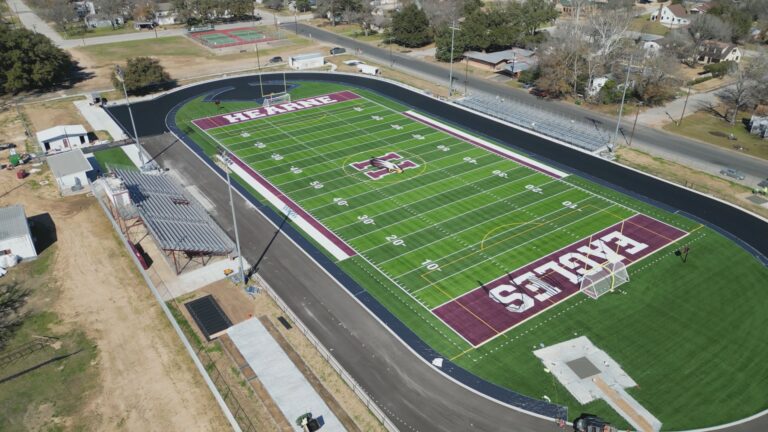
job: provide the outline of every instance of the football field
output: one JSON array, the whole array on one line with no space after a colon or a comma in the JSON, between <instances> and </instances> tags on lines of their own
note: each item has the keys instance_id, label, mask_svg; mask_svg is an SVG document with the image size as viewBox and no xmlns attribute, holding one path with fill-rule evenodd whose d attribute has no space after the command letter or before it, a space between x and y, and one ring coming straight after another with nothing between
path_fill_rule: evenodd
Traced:
<instances>
[{"instance_id":1,"label":"football field","mask_svg":"<svg viewBox=\"0 0 768 432\"><path fill-rule=\"evenodd\" d=\"M358 255L376 269L378 273L443 321L472 346L479 346L578 292L581 276L611 260L630 264L683 237L688 233L630 209L626 206L562 180L567 174L413 111L400 112L352 92L346 91L261 108L197 119L192 122L225 150L235 172L286 213L339 261ZM397 169L386 168L371 159L391 161ZM532 275L539 285L528 283Z\"/></svg>"},{"instance_id":2,"label":"football field","mask_svg":"<svg viewBox=\"0 0 768 432\"><path fill-rule=\"evenodd\" d=\"M227 166L252 203L271 208L300 232L302 248L316 249L331 261L321 264L388 327L409 343L415 336L432 350L424 357L439 356L487 383L533 398L567 406L571 413L594 412L621 426L627 423L602 399L583 405L558 383L533 352L583 335L608 354L639 384L630 393L663 422L665 429L685 429L729 422L765 409L764 384L768 366L751 360L768 354L764 329L768 328L768 271L760 262L729 238L695 220L527 156L483 135L468 124L450 124L368 89L333 83L302 81L290 86L290 101L277 99L267 104L220 89L201 94L180 104L172 119L187 146L222 167ZM626 266L629 281L595 300L580 292L585 280L592 280L594 268ZM283 91L285 83L263 83L272 91ZM511 145L530 136L521 134L504 140ZM686 261L676 251L689 245L691 253Z\"/></svg>"}]
</instances>

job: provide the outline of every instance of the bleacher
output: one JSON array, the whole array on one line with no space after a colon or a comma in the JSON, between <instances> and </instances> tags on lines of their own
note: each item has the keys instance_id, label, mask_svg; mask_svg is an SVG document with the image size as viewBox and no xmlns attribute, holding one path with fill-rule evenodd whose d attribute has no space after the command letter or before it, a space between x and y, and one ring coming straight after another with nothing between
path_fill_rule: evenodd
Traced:
<instances>
[{"instance_id":1,"label":"bleacher","mask_svg":"<svg viewBox=\"0 0 768 432\"><path fill-rule=\"evenodd\" d=\"M591 152L596 152L606 147L611 142L611 133L594 125L587 125L582 122L526 105L517 104L496 96L481 94L476 94L456 101L457 104L530 130L555 138Z\"/></svg>"}]
</instances>

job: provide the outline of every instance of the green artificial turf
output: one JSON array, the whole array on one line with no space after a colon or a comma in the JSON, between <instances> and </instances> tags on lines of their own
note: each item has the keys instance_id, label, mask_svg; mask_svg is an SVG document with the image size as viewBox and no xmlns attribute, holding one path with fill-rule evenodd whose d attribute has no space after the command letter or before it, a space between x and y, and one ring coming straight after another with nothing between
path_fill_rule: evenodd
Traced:
<instances>
[{"instance_id":1,"label":"green artificial turf","mask_svg":"<svg viewBox=\"0 0 768 432\"><path fill-rule=\"evenodd\" d=\"M193 119L256 107L253 102L223 102L220 108L197 99L184 106L177 115L177 125L211 155L220 144L247 163L357 251L358 255L338 262L339 266L435 350L481 378L524 394L568 406L572 417L591 411L625 427L627 423L602 400L582 407L548 372L532 350L584 335L618 362L640 386L627 390L671 430L710 426L746 417L767 407L768 367L762 360L768 353L768 270L730 240L692 220L665 211L574 175L559 181L401 115L406 107L367 90L351 89L364 98L202 131L189 122ZM689 232L690 256L685 264L673 253L681 244L671 244L629 268L631 281L615 292L594 301L579 293L475 349L432 313L431 309L498 277L640 212ZM420 166L373 182L349 166L394 151ZM303 83L291 91L293 100L348 89L337 84ZM427 270L429 262L439 264L440 270Z\"/></svg>"}]
</instances>

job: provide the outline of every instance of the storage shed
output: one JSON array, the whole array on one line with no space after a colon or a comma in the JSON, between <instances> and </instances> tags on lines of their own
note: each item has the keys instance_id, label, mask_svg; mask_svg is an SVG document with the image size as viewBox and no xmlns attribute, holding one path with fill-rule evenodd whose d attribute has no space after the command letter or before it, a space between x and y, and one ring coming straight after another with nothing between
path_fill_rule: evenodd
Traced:
<instances>
[{"instance_id":1,"label":"storage shed","mask_svg":"<svg viewBox=\"0 0 768 432\"><path fill-rule=\"evenodd\" d=\"M72 149L84 147L89 145L88 134L83 125L61 125L44 130L37 133L37 139L42 149L47 153L53 153L67 151Z\"/></svg>"},{"instance_id":2,"label":"storage shed","mask_svg":"<svg viewBox=\"0 0 768 432\"><path fill-rule=\"evenodd\" d=\"M89 185L87 173L93 169L79 148L75 150L54 155L48 157L47 161L55 178L61 193L64 194L74 193L86 189Z\"/></svg>"},{"instance_id":3,"label":"storage shed","mask_svg":"<svg viewBox=\"0 0 768 432\"><path fill-rule=\"evenodd\" d=\"M315 53L310 53L293 56L288 57L288 63L290 67L296 70L302 70L316 68L324 66L324 58L322 54L317 52Z\"/></svg>"},{"instance_id":4,"label":"storage shed","mask_svg":"<svg viewBox=\"0 0 768 432\"><path fill-rule=\"evenodd\" d=\"M14 205L7 207L0 207L0 264L6 261L8 255L18 256L21 259L30 259L38 257L36 251L23 207L19 205Z\"/></svg>"}]
</instances>

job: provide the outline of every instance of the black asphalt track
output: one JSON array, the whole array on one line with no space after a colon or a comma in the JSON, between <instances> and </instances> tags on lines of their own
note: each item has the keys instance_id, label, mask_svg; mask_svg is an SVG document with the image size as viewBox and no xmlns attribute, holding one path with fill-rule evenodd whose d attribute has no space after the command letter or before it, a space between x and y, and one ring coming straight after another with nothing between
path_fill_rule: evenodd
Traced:
<instances>
[{"instance_id":1,"label":"black asphalt track","mask_svg":"<svg viewBox=\"0 0 768 432\"><path fill-rule=\"evenodd\" d=\"M540 431L559 430L553 423L522 414L488 400L448 380L416 356L357 303L362 303L402 338L418 354L427 360L434 354L368 296L307 243L300 239L289 225L282 232L295 239L327 272L323 271L285 235L281 234L270 243L281 218L257 202L251 202L269 217L272 223L259 215L241 198L236 203L244 254L252 263L264 256L258 271L315 335L397 424L401 430L501 430ZM372 89L432 115L495 139L568 171L587 177L674 211L684 211L713 226L738 241L758 256L765 252L768 229L764 221L731 207L657 180L503 125L394 85L364 78L330 74L291 74L288 78L294 83L304 79L343 82ZM227 98L239 99L253 97L253 76L218 81L180 90L157 99L133 105L139 134L144 138L148 149L163 166L178 171L181 177L197 186L217 206L213 217L232 235L226 190L220 176L184 145L168 133L165 122L166 114L183 101L214 90L227 89ZM449 372L467 385L479 388L503 400L515 402L514 395L483 382L448 363ZM768 423L761 418L732 430L762 430ZM109 110L124 125L130 124L125 107L113 107ZM345 284L355 299L339 287L334 277ZM282 74L264 78L282 81ZM269 91L281 90L281 83ZM571 420L580 413L570 413ZM538 411L541 407L525 406Z\"/></svg>"}]
</instances>

